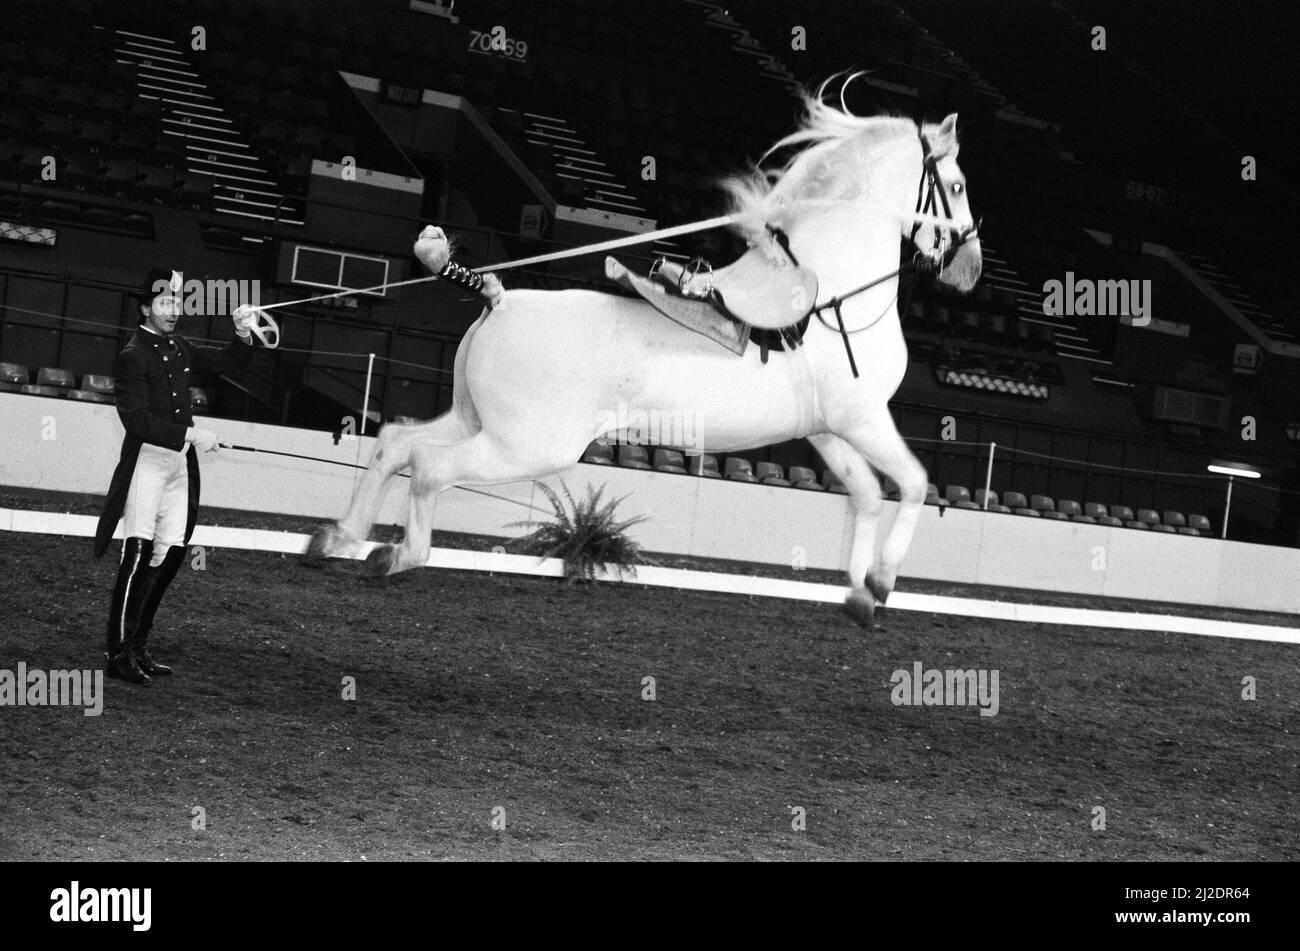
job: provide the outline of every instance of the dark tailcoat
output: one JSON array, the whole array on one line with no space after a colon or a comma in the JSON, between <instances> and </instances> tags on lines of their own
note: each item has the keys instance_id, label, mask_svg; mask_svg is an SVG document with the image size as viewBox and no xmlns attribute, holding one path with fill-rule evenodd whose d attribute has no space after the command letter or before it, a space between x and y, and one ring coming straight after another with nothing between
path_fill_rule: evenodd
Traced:
<instances>
[{"instance_id":1,"label":"dark tailcoat","mask_svg":"<svg viewBox=\"0 0 1300 951\"><path fill-rule=\"evenodd\" d=\"M101 557L107 550L123 512L142 443L148 443L179 451L186 449L185 432L193 424L190 383L193 374L240 372L249 365L255 347L237 338L224 348L199 348L175 334L169 339L140 327L119 355L115 365L117 411L126 431L120 456L98 524L94 544L95 557ZM196 522L200 488L199 469L195 447L189 445L187 455L189 503L184 543L188 543Z\"/></svg>"}]
</instances>

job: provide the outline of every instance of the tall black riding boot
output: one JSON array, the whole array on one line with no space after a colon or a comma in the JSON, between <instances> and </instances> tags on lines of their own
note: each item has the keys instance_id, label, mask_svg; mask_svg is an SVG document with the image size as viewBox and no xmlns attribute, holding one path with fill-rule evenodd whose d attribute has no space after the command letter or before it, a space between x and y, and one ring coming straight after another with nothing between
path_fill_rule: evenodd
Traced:
<instances>
[{"instance_id":1,"label":"tall black riding boot","mask_svg":"<svg viewBox=\"0 0 1300 951\"><path fill-rule=\"evenodd\" d=\"M152 553L152 540L131 537L124 540L122 556L110 604L106 639L107 675L138 684L149 684L150 678L138 665L130 643L136 634L136 622L142 602L144 580L150 571L149 566Z\"/></svg>"},{"instance_id":2,"label":"tall black riding boot","mask_svg":"<svg viewBox=\"0 0 1300 951\"><path fill-rule=\"evenodd\" d=\"M170 667L156 662L149 653L146 643L153 624L155 614L165 592L175 576L186 554L185 546L170 546L161 564L150 568L143 582L141 600L131 644L137 666L149 676L169 675L173 672Z\"/></svg>"}]
</instances>

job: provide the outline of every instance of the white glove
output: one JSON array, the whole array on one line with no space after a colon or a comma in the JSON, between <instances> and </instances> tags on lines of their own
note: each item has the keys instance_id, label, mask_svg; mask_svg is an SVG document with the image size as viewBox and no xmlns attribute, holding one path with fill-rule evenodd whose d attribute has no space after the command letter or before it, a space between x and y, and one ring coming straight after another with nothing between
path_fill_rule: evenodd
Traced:
<instances>
[{"instance_id":1,"label":"white glove","mask_svg":"<svg viewBox=\"0 0 1300 951\"><path fill-rule=\"evenodd\" d=\"M233 312L232 317L237 335L241 337L248 337L256 321L256 312L250 305L242 305Z\"/></svg>"},{"instance_id":2,"label":"white glove","mask_svg":"<svg viewBox=\"0 0 1300 951\"><path fill-rule=\"evenodd\" d=\"M414 246L414 254L435 274L440 273L448 264L451 254L450 243L443 230L437 226L429 225L422 230Z\"/></svg>"},{"instance_id":3,"label":"white glove","mask_svg":"<svg viewBox=\"0 0 1300 951\"><path fill-rule=\"evenodd\" d=\"M219 448L217 434L210 430L191 427L186 430L185 442L195 445L200 452L213 452Z\"/></svg>"}]
</instances>

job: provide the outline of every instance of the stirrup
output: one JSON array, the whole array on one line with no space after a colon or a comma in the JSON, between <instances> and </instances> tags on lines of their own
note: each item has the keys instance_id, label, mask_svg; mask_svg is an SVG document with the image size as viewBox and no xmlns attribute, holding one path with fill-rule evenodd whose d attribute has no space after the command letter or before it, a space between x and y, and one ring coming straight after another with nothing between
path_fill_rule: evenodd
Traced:
<instances>
[{"instance_id":1,"label":"stirrup","mask_svg":"<svg viewBox=\"0 0 1300 951\"><path fill-rule=\"evenodd\" d=\"M711 264L702 257L697 256L691 259L682 270L678 282L678 290L683 296L702 299L710 297L714 291L713 278L713 270ZM700 274L702 270L706 273L705 285L702 290L691 290L690 286Z\"/></svg>"},{"instance_id":2,"label":"stirrup","mask_svg":"<svg viewBox=\"0 0 1300 951\"><path fill-rule=\"evenodd\" d=\"M656 279L659 273L668 262L668 257L661 255L653 260L647 274L647 279L652 281Z\"/></svg>"}]
</instances>

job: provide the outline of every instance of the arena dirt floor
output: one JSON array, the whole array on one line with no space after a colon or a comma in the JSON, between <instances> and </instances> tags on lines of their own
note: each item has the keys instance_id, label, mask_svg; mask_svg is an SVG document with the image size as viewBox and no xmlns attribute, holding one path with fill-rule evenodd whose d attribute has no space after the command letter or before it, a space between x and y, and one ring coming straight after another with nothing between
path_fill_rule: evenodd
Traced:
<instances>
[{"instance_id":1,"label":"arena dirt floor","mask_svg":"<svg viewBox=\"0 0 1300 951\"><path fill-rule=\"evenodd\" d=\"M1016 859L1295 860L1300 857L1300 817L1293 803L1300 772L1300 648L1274 643L979 620L892 610L868 633L832 606L621 585L562 586L554 580L423 570L380 583L362 582L358 561L307 567L280 555L209 549L204 571L184 569L162 609L153 647L177 674L144 688L107 680L103 715L86 718L77 708L0 708L0 859L312 860L503 859ZM0 533L0 668L101 667L101 631L117 555L93 561L88 539ZM998 669L1001 710L982 718L975 708L893 706L890 673L918 661L927 667ZM203 523L307 530L307 521L204 511ZM0 506L93 512L90 500L50 500L0 493ZM791 806L806 810L806 830L793 830ZM1257 700L1241 699L1246 676L1257 681ZM356 700L342 699L344 677L356 678ZM644 677L655 677L656 700L642 699ZM439 537L435 543L477 545L491 540ZM191 828L194 807L205 810L206 830ZM1105 830L1092 829L1096 806L1105 808ZM955 591L905 582L899 590Z\"/></svg>"}]
</instances>

